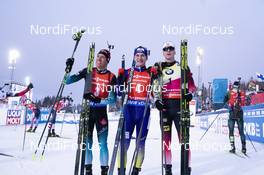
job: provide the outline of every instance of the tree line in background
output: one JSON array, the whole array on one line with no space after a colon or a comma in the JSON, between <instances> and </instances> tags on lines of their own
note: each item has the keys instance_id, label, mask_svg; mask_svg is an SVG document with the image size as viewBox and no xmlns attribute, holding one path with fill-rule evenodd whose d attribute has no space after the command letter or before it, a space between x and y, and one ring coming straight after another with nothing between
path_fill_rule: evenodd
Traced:
<instances>
[{"instance_id":1,"label":"tree line in background","mask_svg":"<svg viewBox=\"0 0 264 175\"><path fill-rule=\"evenodd\" d=\"M50 108L53 104L55 100L56 97L54 96L47 96L42 99L38 100L35 101L35 102L39 107L46 108ZM82 109L82 105L80 104L72 104L73 101L71 101L67 106L62 109L63 110L66 112L73 113L78 112L76 113L80 113Z\"/></svg>"},{"instance_id":2,"label":"tree line in background","mask_svg":"<svg viewBox=\"0 0 264 175\"><path fill-rule=\"evenodd\" d=\"M46 107L47 108L51 106L54 102L56 97L54 96L45 96L47 97L42 98L44 99L38 100L35 102L38 106L42 107Z\"/></svg>"}]
</instances>

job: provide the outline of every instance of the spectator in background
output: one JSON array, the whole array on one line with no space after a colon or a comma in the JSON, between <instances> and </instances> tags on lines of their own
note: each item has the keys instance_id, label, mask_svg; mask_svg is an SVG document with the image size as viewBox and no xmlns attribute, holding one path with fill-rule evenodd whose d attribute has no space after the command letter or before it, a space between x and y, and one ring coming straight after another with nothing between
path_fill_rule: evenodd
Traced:
<instances>
[{"instance_id":1,"label":"spectator in background","mask_svg":"<svg viewBox=\"0 0 264 175\"><path fill-rule=\"evenodd\" d=\"M35 132L38 126L39 121L41 114L41 112L39 106L36 104L35 104L33 109L33 113L34 117L32 119L30 128L26 131L28 132ZM34 130L33 127L33 125L34 126ZM34 125L35 124L35 127Z\"/></svg>"},{"instance_id":2,"label":"spectator in background","mask_svg":"<svg viewBox=\"0 0 264 175\"><path fill-rule=\"evenodd\" d=\"M229 117L228 122L229 134L229 138L231 146L231 150L230 151L231 153L235 153L236 149L235 146L234 129L235 123L237 123L240 136L242 145L242 153L246 154L246 143L244 131L244 126L243 111L242 106L246 105L245 104L245 93L242 91L240 91L240 83L239 81L235 81L233 85L233 88L229 91L225 97L224 101L225 103L227 102L229 106Z\"/></svg>"}]
</instances>

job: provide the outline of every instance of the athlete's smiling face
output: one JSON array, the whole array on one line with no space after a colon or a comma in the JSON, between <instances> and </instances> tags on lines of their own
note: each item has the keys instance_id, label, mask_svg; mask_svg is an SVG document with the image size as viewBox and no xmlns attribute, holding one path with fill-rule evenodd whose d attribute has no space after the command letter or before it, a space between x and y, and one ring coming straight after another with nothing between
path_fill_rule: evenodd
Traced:
<instances>
[{"instance_id":1,"label":"athlete's smiling face","mask_svg":"<svg viewBox=\"0 0 264 175\"><path fill-rule=\"evenodd\" d=\"M136 62L136 67L144 67L146 63L147 59L148 58L144 55L146 54L140 53L136 53L135 57L134 58Z\"/></svg>"},{"instance_id":2,"label":"athlete's smiling face","mask_svg":"<svg viewBox=\"0 0 264 175\"><path fill-rule=\"evenodd\" d=\"M106 58L105 55L101 54L98 54L96 60L96 66L99 70L103 70L107 68L107 65L108 63Z\"/></svg>"},{"instance_id":3,"label":"athlete's smiling face","mask_svg":"<svg viewBox=\"0 0 264 175\"><path fill-rule=\"evenodd\" d=\"M173 47L166 47L168 48L163 48L163 55L166 61L171 62L175 60L175 58L174 58L176 53L175 50L175 48Z\"/></svg>"}]
</instances>

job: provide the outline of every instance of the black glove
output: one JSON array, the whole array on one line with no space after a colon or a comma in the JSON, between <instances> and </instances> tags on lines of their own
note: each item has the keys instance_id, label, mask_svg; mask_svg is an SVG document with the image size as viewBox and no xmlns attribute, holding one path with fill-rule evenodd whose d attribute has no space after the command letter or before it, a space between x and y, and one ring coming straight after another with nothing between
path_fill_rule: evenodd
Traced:
<instances>
[{"instance_id":1,"label":"black glove","mask_svg":"<svg viewBox=\"0 0 264 175\"><path fill-rule=\"evenodd\" d=\"M12 95L12 93L10 92L6 92L6 97L11 97Z\"/></svg>"},{"instance_id":2,"label":"black glove","mask_svg":"<svg viewBox=\"0 0 264 175\"><path fill-rule=\"evenodd\" d=\"M32 83L30 83L27 87L28 89L32 89L34 87Z\"/></svg>"},{"instance_id":3,"label":"black glove","mask_svg":"<svg viewBox=\"0 0 264 175\"><path fill-rule=\"evenodd\" d=\"M118 70L118 82L120 85L124 83L125 79L125 69L121 68Z\"/></svg>"},{"instance_id":4,"label":"black glove","mask_svg":"<svg viewBox=\"0 0 264 175\"><path fill-rule=\"evenodd\" d=\"M69 73L70 72L71 72L73 64L74 64L74 58L68 58L66 61L66 65L65 72Z\"/></svg>"},{"instance_id":5,"label":"black glove","mask_svg":"<svg viewBox=\"0 0 264 175\"><path fill-rule=\"evenodd\" d=\"M186 95L185 93L184 99L188 102L190 102L191 101L193 97L192 93L187 93Z\"/></svg>"},{"instance_id":6,"label":"black glove","mask_svg":"<svg viewBox=\"0 0 264 175\"><path fill-rule=\"evenodd\" d=\"M92 102L96 103L100 103L101 102L101 98L97 97L92 93L87 93L82 96L84 97L82 98L87 99Z\"/></svg>"},{"instance_id":7,"label":"black glove","mask_svg":"<svg viewBox=\"0 0 264 175\"><path fill-rule=\"evenodd\" d=\"M156 108L160 111L163 111L161 110L165 109L165 107L163 103L162 104L161 100L157 100L155 103Z\"/></svg>"},{"instance_id":8,"label":"black glove","mask_svg":"<svg viewBox=\"0 0 264 175\"><path fill-rule=\"evenodd\" d=\"M66 98L69 102L73 102L73 99L69 96L66 97Z\"/></svg>"}]
</instances>

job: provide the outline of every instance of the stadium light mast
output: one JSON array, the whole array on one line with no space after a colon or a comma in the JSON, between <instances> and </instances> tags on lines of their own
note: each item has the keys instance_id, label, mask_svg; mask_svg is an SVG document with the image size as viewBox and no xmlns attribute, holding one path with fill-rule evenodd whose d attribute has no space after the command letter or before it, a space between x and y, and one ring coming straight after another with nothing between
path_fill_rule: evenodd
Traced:
<instances>
[{"instance_id":1,"label":"stadium light mast","mask_svg":"<svg viewBox=\"0 0 264 175\"><path fill-rule=\"evenodd\" d=\"M8 59L9 57L9 62L10 66L7 68L11 70L10 81L10 92L12 89L12 85L14 78L14 70L16 69L15 65L16 67L17 58L21 57L20 56L20 52L16 49L13 49L9 50L9 55Z\"/></svg>"}]
</instances>

